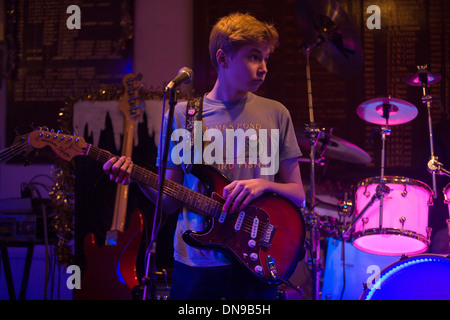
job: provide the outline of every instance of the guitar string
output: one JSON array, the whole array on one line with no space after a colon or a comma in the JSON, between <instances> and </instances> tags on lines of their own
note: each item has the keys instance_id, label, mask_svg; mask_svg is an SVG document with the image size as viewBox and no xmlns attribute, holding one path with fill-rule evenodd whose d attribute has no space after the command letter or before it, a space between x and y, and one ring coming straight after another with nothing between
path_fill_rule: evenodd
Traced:
<instances>
[{"instance_id":1,"label":"guitar string","mask_svg":"<svg viewBox=\"0 0 450 320\"><path fill-rule=\"evenodd\" d=\"M206 196L201 194L194 191L169 180L166 180L164 187L164 191L166 191L166 194L175 196L180 193L180 189L186 191L182 189L186 189L194 198L198 199L203 202L209 202L211 209L217 210L221 211L222 204ZM253 226L254 221L250 217L246 216L243 221L242 226L246 227L244 231L251 233ZM259 225L258 230L258 234L260 232L264 232L265 228L263 225ZM139 167L135 167L136 171L147 172L148 171ZM228 216L235 217L237 220L236 214L227 214ZM200 210L208 214L208 210ZM211 215L217 218L217 215L209 213ZM190 207L193 207L193 209L199 209L192 205ZM154 176L153 181L155 178L156 174L152 173ZM184 202L189 206L189 204L189 203ZM176 187L171 187L171 185L174 186Z\"/></svg>"},{"instance_id":2,"label":"guitar string","mask_svg":"<svg viewBox=\"0 0 450 320\"><path fill-rule=\"evenodd\" d=\"M176 199L176 195L180 194L180 189L184 193L190 194L194 199L194 203L198 200L209 203L210 208L216 213L212 214L209 212L207 212L211 210L200 210L207 214L211 215L217 218L217 213L223 212L221 211L222 205L223 204L208 197L169 180L166 180L164 186L164 190L166 194L174 196ZM252 218L246 216L243 221L242 226L244 227L243 230L249 233L252 231L254 222ZM135 170L142 174L147 175L151 174L153 177L153 181L157 180L157 175L154 173L144 169L137 166L136 165ZM258 227L257 235L265 232L267 225L260 224ZM195 210L195 209L199 210L199 208L192 204L187 202L188 198L183 202L190 207ZM227 216L232 217L237 219L236 214L227 214ZM148 181L142 181L148 184ZM154 185L153 187L155 188L158 186ZM235 220L231 221L235 223Z\"/></svg>"},{"instance_id":3,"label":"guitar string","mask_svg":"<svg viewBox=\"0 0 450 320\"><path fill-rule=\"evenodd\" d=\"M21 153L21 152L26 150L29 146L28 142L23 142L21 146L13 148L14 147L10 147L0 151L0 160L5 161L6 161Z\"/></svg>"},{"instance_id":4,"label":"guitar string","mask_svg":"<svg viewBox=\"0 0 450 320\"><path fill-rule=\"evenodd\" d=\"M193 191L181 185L177 184L170 180L166 180L164 184L163 192L167 194L176 198L176 195L180 193L180 188L184 194L187 193L191 195L191 200L198 201L208 202L212 203L211 208L217 211L221 212L222 204L199 193ZM134 166L133 172L139 174L139 178L143 180L147 177L146 181L145 181L141 181L154 188L158 188L156 184L150 185L149 180L150 178L152 182L157 182L157 175L150 171L144 169L138 166ZM95 153L94 157L99 161L104 162L108 161L111 157L115 157L109 152L101 149L91 145L89 151L93 151ZM243 223L243 230L250 234L253 226L253 221L250 217L245 217ZM264 234L265 230L265 226L259 225L257 231L257 236L261 233ZM187 197L185 203L193 209L197 209L194 204L187 202L188 198ZM207 214L211 215L209 212L199 209ZM171 185L175 185L177 190L170 186ZM217 217L216 213L212 216Z\"/></svg>"},{"instance_id":5,"label":"guitar string","mask_svg":"<svg viewBox=\"0 0 450 320\"><path fill-rule=\"evenodd\" d=\"M182 191L185 199L186 199L185 204L195 210L196 209L206 214L217 218L217 214L221 212L222 204L204 195L185 187L170 180L166 180L163 187L163 192L170 196L176 198ZM140 180L153 188L157 188L157 176L155 173L135 165L132 174L138 174ZM104 163L114 156L109 152L91 145L89 150L94 152L96 156L91 156ZM250 234L253 227L253 219L247 216L243 219L243 230ZM195 202L199 201L205 203L209 203L210 210L203 210L195 206ZM266 226L259 224L257 231L258 236L260 233L265 234ZM192 198L188 199L184 196L187 192ZM150 185L149 180L156 182ZM214 214L209 213L213 209ZM231 216L235 216L235 214L227 214ZM193 203L187 201L189 200Z\"/></svg>"},{"instance_id":6,"label":"guitar string","mask_svg":"<svg viewBox=\"0 0 450 320\"><path fill-rule=\"evenodd\" d=\"M21 145L17 144L10 147L3 149L5 150L0 151L1 154L6 154L10 153L15 154L13 153L18 151L17 150L23 149L28 146L28 143L26 142L20 142Z\"/></svg>"}]
</instances>

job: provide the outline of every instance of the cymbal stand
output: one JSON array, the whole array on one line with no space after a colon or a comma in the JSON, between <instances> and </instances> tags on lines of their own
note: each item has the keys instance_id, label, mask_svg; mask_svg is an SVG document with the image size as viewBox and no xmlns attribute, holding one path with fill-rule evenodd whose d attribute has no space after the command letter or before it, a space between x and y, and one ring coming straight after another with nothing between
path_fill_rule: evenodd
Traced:
<instances>
[{"instance_id":1,"label":"cymbal stand","mask_svg":"<svg viewBox=\"0 0 450 320\"><path fill-rule=\"evenodd\" d=\"M310 150L310 164L311 168L310 173L310 212L312 216L311 231L310 238L311 236L312 253L315 257L311 257L314 275L314 300L320 300L320 280L321 272L323 268L320 253L321 250L320 245L320 229L319 220L314 210L315 206L315 151L318 140L323 134L323 130L317 129L314 119L314 114L312 96L311 76L310 65L310 59L311 47L306 45L304 47L304 51L306 58L306 72L308 103L310 124L306 126L305 133L309 138L311 147ZM315 45L319 43L317 41Z\"/></svg>"},{"instance_id":2,"label":"cymbal stand","mask_svg":"<svg viewBox=\"0 0 450 320\"><path fill-rule=\"evenodd\" d=\"M386 126L381 126L381 138L382 142L381 159L380 185L376 189L380 191L379 198L380 202L380 206L379 225L380 230L382 229L383 219L383 209L384 197L385 193L389 193L390 191L388 186L386 186L384 182L385 164L386 136L390 135L391 131L389 127L389 114L392 110L392 106L388 103L385 103L382 105L383 109L383 116L386 120ZM381 192L383 190L386 192Z\"/></svg>"},{"instance_id":3,"label":"cymbal stand","mask_svg":"<svg viewBox=\"0 0 450 320\"><path fill-rule=\"evenodd\" d=\"M428 122L429 133L430 147L430 159L427 165L428 166L428 170L432 175L433 198L437 198L436 178L436 174L444 174L450 176L450 172L443 167L442 163L438 163L438 157L435 156L434 152L433 131L432 127L431 108L431 103L433 99L437 99L437 97L433 97L427 94L428 78L427 65L423 65L421 66L417 66L418 70L418 74L419 80L422 84L422 102L426 104L427 108Z\"/></svg>"},{"instance_id":4,"label":"cymbal stand","mask_svg":"<svg viewBox=\"0 0 450 320\"><path fill-rule=\"evenodd\" d=\"M380 202L379 229L382 229L383 219L383 205L384 197L390 193L390 188L384 183L385 167L386 140L386 136L390 135L391 131L389 127L389 114L392 110L391 104L387 103L382 105L383 111L383 116L386 120L386 126L382 126L380 131L381 135L382 145L381 155L380 178L380 182L376 189L376 193L372 197L365 207L361 210L356 218L354 218L350 226L346 230L342 230L342 237L343 241L347 241L350 237L349 233L358 221L362 218L364 214L374 203L377 198Z\"/></svg>"}]
</instances>

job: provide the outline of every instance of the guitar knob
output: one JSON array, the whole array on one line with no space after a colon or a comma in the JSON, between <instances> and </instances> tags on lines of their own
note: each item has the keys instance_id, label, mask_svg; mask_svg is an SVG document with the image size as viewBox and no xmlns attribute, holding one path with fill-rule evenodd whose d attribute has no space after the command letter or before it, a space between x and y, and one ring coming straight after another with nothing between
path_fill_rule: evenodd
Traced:
<instances>
[{"instance_id":1,"label":"guitar knob","mask_svg":"<svg viewBox=\"0 0 450 320\"><path fill-rule=\"evenodd\" d=\"M248 247L253 248L256 246L256 241L252 239L248 241Z\"/></svg>"},{"instance_id":2,"label":"guitar knob","mask_svg":"<svg viewBox=\"0 0 450 320\"><path fill-rule=\"evenodd\" d=\"M258 265L256 266L255 266L254 270L257 274L261 274L263 273L263 269L262 266Z\"/></svg>"},{"instance_id":3,"label":"guitar knob","mask_svg":"<svg viewBox=\"0 0 450 320\"><path fill-rule=\"evenodd\" d=\"M255 261L258 259L258 254L256 253L251 253L250 256L250 260Z\"/></svg>"}]
</instances>

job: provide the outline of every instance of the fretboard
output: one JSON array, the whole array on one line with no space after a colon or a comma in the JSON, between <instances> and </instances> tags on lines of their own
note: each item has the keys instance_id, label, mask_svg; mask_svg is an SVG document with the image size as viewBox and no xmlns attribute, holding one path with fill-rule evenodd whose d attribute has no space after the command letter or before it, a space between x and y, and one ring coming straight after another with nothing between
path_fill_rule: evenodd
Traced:
<instances>
[{"instance_id":1,"label":"fretboard","mask_svg":"<svg viewBox=\"0 0 450 320\"><path fill-rule=\"evenodd\" d=\"M165 178L163 189L163 193L178 200L197 213L214 217L218 217L222 210L222 204L215 200L190 189L182 185ZM159 186L159 180L157 174L134 164L131 174L131 178L136 181L157 190ZM115 156L108 151L101 149L90 144L88 144L85 153L85 155L101 163L105 163L110 159Z\"/></svg>"}]
</instances>

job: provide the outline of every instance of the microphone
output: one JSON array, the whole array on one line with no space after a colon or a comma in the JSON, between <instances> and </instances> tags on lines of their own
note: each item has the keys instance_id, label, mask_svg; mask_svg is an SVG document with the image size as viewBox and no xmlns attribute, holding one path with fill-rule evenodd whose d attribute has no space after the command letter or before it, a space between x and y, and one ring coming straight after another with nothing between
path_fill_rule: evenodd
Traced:
<instances>
[{"instance_id":1,"label":"microphone","mask_svg":"<svg viewBox=\"0 0 450 320\"><path fill-rule=\"evenodd\" d=\"M177 87L183 83L188 83L192 80L193 76L193 72L190 68L184 67L178 71L178 72L177 76L171 80L165 88L166 92L173 89Z\"/></svg>"}]
</instances>

